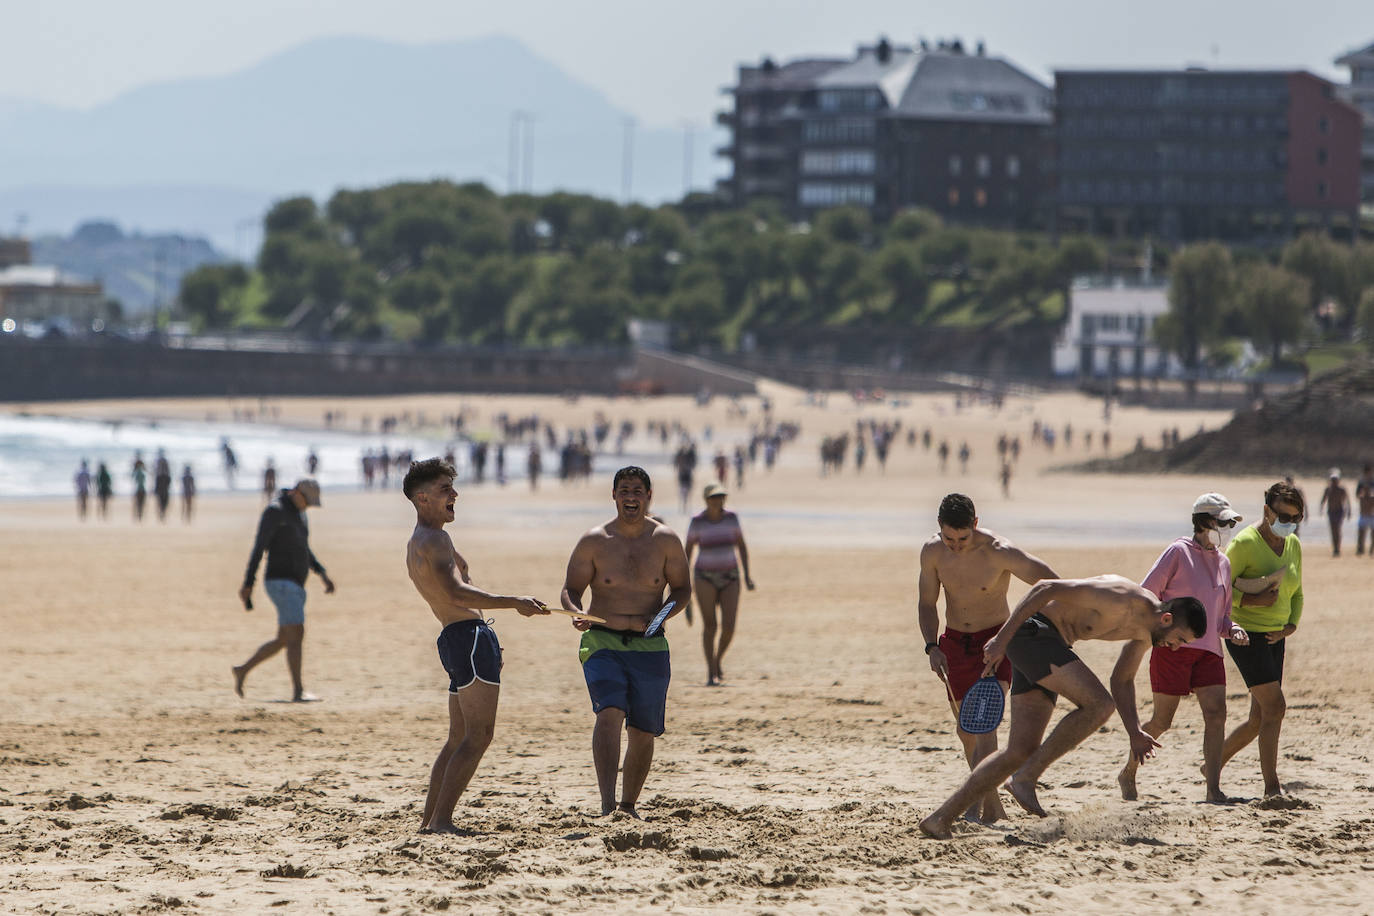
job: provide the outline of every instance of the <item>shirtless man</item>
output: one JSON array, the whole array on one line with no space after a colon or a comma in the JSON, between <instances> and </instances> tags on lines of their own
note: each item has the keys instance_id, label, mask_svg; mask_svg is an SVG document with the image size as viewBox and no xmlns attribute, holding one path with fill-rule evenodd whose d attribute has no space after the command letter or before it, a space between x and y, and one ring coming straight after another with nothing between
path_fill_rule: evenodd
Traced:
<instances>
[{"instance_id":1,"label":"shirtless man","mask_svg":"<svg viewBox=\"0 0 1374 916\"><path fill-rule=\"evenodd\" d=\"M983 648L1009 617L1007 594L1012 575L1030 584L1058 577L1044 562L1028 554L988 530L979 528L974 504L969 497L955 493L943 498L937 516L940 531L923 545L920 555L918 619L932 671L944 682L957 723L960 703L984 670ZM955 727L971 769L997 749L997 731L975 736ZM976 800L967 815L989 824L1005 815L995 788L982 800L980 817ZM937 603L942 585L945 593L946 631L940 636ZM1004 660L995 669L999 681L1009 686L1012 679L1011 663Z\"/></svg>"},{"instance_id":2,"label":"shirtless man","mask_svg":"<svg viewBox=\"0 0 1374 916\"><path fill-rule=\"evenodd\" d=\"M639 467L620 468L613 479L612 496L618 512L615 518L584 533L571 554L561 601L566 610L583 613L582 594L590 586L592 602L586 612L605 619L605 625L574 619L573 626L583 633L578 653L596 717L592 747L603 816L616 810L615 794L622 728L628 733L619 809L637 817L635 805L651 766L655 738L664 732L667 692L670 676L669 646L661 627L650 636L644 633L664 604L664 590L673 606L669 618L685 610L691 597L690 575L683 544L672 530L648 514L652 492L649 475Z\"/></svg>"},{"instance_id":3,"label":"shirtless man","mask_svg":"<svg viewBox=\"0 0 1374 916\"><path fill-rule=\"evenodd\" d=\"M406 564L411 580L443 627L437 643L440 659L450 677L449 696L449 729L447 739L433 765L421 826L421 832L458 833L451 817L457 800L469 782L492 738L500 688L501 650L495 634L478 611L512 607L524 617L551 613L539 599L491 594L471 584L468 565L442 527L454 519L456 468L436 457L412 464L404 479L403 492L416 508L417 523L407 547Z\"/></svg>"},{"instance_id":4,"label":"shirtless man","mask_svg":"<svg viewBox=\"0 0 1374 916\"><path fill-rule=\"evenodd\" d=\"M1049 765L1108 722L1114 702L1128 736L1132 758L1140 762L1152 756L1159 743L1141 727L1135 704L1134 675L1153 645L1176 648L1203 635L1207 628L1207 613L1198 599L1185 596L1162 602L1140 586L1120 576L1109 575L1083 579L1044 580L1033 587L985 648L985 670L991 671L1006 657L1012 661L1011 720L1008 747L985 758L953 795L919 825L922 831L935 838L950 839L953 820L1010 775L1007 789L1024 809L1039 816L1045 816L1036 796L1036 781ZM1069 647L1080 639L1127 641L1112 672L1110 693ZM1060 692L1078 707L1062 718L1046 739L1044 734Z\"/></svg>"}]
</instances>

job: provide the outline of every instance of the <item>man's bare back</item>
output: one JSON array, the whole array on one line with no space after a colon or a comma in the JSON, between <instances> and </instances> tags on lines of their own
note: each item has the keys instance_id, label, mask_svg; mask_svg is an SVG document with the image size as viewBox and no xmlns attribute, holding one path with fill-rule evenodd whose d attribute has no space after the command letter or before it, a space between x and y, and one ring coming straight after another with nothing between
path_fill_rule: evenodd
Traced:
<instances>
[{"instance_id":1,"label":"man's bare back","mask_svg":"<svg viewBox=\"0 0 1374 916\"><path fill-rule=\"evenodd\" d=\"M1064 586L1055 591L1055 596L1038 611L1051 621L1067 645L1086 638L1113 641L1149 640L1154 632L1160 601L1138 584L1119 575L1103 575L1075 580L1057 580Z\"/></svg>"}]
</instances>

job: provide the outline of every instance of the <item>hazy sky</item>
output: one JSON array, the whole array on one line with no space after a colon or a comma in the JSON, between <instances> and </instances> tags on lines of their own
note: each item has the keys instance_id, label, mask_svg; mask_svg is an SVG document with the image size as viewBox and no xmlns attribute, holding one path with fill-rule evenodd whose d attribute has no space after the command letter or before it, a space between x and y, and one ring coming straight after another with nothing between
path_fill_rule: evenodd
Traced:
<instances>
[{"instance_id":1,"label":"hazy sky","mask_svg":"<svg viewBox=\"0 0 1374 916\"><path fill-rule=\"evenodd\" d=\"M1316 3L1269 0L1042 0L961 0L955 4L906 0L728 0L384 0L238 0L214 3L179 0L0 0L0 97L85 107L146 83L231 72L311 38L349 33L415 43L502 33L516 38L569 73L604 91L612 101L652 125L706 124L723 104L718 88L731 82L737 63L805 54L843 55L884 33L897 42L918 36L984 39L989 48L1047 79L1056 66L1179 66L1190 62L1220 67L1305 68L1335 79L1348 74L1331 63L1340 52L1374 42L1374 4L1367 0L1326 0Z\"/></svg>"}]
</instances>

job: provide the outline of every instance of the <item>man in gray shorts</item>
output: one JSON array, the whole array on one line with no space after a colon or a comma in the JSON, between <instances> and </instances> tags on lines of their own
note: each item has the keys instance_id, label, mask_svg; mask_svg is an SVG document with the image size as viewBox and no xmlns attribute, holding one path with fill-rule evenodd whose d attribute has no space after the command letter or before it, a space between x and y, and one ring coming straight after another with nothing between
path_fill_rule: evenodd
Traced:
<instances>
[{"instance_id":1,"label":"man in gray shorts","mask_svg":"<svg viewBox=\"0 0 1374 916\"><path fill-rule=\"evenodd\" d=\"M1000 630L985 646L984 658L989 672L1006 656L1013 665L1010 732L1007 747L983 759L954 794L919 825L922 831L935 838L949 839L954 820L1009 775L1006 787L1020 807L1039 816L1046 815L1035 795L1036 780L1052 762L1071 750L1108 721L1115 705L1128 736L1132 758L1142 763L1160 744L1141 728L1135 704L1134 676L1152 646L1178 647L1201 636L1207 629L1206 611L1196 598L1182 597L1163 602L1137 584L1119 576L1109 575L1084 579L1042 581L1032 587ZM1070 648L1079 639L1126 641L1112 674L1110 693ZM1060 693L1078 706L1061 720L1046 739L1045 732Z\"/></svg>"}]
</instances>

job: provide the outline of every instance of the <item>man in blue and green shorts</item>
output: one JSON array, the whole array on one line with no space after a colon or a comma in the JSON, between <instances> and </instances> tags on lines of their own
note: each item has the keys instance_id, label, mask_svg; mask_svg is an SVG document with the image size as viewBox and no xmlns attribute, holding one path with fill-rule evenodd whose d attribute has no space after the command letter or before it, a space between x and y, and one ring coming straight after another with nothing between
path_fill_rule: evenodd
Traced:
<instances>
[{"instance_id":1,"label":"man in blue and green shorts","mask_svg":"<svg viewBox=\"0 0 1374 916\"><path fill-rule=\"evenodd\" d=\"M649 515L652 488L649 476L641 467L620 468L613 479L612 494L617 517L584 533L572 553L561 598L563 609L602 618L603 624L575 618L572 625L583 634L578 652L596 718L593 736L593 753L603 816L620 809L638 818L635 806L653 760L654 739L665 731L666 696L670 678L669 648L662 621L649 632L661 608L670 603L669 619L687 607L691 596L689 567L681 540L671 529ZM628 746L621 766L620 733L626 731ZM617 771L623 771L620 802L615 801ZM590 586L591 604L584 610L581 597Z\"/></svg>"}]
</instances>

